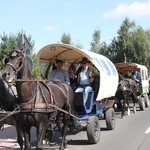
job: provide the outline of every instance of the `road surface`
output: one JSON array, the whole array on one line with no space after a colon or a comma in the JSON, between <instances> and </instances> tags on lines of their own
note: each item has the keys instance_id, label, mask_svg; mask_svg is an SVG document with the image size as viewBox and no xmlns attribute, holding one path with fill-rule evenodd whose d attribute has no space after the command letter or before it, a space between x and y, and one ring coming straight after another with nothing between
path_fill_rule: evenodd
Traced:
<instances>
[{"instance_id":1,"label":"road surface","mask_svg":"<svg viewBox=\"0 0 150 150\"><path fill-rule=\"evenodd\" d=\"M127 116L123 119L122 120L120 112L116 112L116 126L114 130L107 130L106 127L105 122L104 120L100 120L101 124L101 138L99 143L97 144L89 144L87 138L86 131L82 131L76 134L71 135L70 133L67 137L68 143L68 149L71 150L150 150L150 107L148 108L147 108L143 111L139 111L139 107L138 110L135 114L131 113L131 115ZM0 132L0 149L7 150L18 150L19 148L16 142L16 137L15 128L11 126L7 126L4 130ZM51 150L58 149L58 144L55 144L60 140L58 134L59 136L59 134L56 130L56 132L53 137L52 144L51 142L52 147L50 149L50 147L47 149ZM32 130L32 149L35 149L36 141L35 133L35 129L33 127Z\"/></svg>"}]
</instances>

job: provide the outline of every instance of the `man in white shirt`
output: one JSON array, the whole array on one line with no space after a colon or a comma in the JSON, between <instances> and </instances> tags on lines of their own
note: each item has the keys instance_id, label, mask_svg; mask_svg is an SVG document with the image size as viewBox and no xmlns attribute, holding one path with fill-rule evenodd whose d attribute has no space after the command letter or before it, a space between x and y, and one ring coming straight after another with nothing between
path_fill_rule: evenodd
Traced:
<instances>
[{"instance_id":1,"label":"man in white shirt","mask_svg":"<svg viewBox=\"0 0 150 150\"><path fill-rule=\"evenodd\" d=\"M78 82L79 86L78 87L75 91L75 93L82 92L84 91L84 97L83 95L84 104L86 103L88 96L89 93L92 92L92 88L90 84L90 79L91 75L90 75L91 73L89 69L88 62L90 61L86 60L88 59L84 57L81 61L81 68L82 68L78 75Z\"/></svg>"},{"instance_id":2,"label":"man in white shirt","mask_svg":"<svg viewBox=\"0 0 150 150\"><path fill-rule=\"evenodd\" d=\"M70 81L69 76L67 71L66 71L62 68L63 66L63 61L61 60L56 60L56 69L52 70L49 75L49 79L52 80L58 80L66 82L68 84L70 84Z\"/></svg>"}]
</instances>

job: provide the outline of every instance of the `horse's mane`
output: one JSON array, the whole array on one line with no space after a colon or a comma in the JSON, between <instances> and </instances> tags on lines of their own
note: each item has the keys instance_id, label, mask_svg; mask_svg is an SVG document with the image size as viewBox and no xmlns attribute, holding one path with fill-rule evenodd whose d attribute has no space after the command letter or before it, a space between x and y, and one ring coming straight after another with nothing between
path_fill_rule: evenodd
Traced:
<instances>
[{"instance_id":1,"label":"horse's mane","mask_svg":"<svg viewBox=\"0 0 150 150\"><path fill-rule=\"evenodd\" d=\"M10 93L7 87L6 86L4 81L0 75L0 108L5 110L8 111L12 111L14 108L15 103L16 105L16 100L14 95Z\"/></svg>"}]
</instances>

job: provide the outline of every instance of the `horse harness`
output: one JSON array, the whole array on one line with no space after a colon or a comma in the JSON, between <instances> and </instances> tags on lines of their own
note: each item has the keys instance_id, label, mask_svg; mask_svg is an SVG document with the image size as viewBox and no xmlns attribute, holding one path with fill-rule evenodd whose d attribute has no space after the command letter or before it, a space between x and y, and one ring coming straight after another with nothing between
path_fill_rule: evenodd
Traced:
<instances>
[{"instance_id":1,"label":"horse harness","mask_svg":"<svg viewBox=\"0 0 150 150\"><path fill-rule=\"evenodd\" d=\"M79 118L72 114L70 113L72 112L65 111L65 110L58 107L55 100L54 96L51 90L44 82L48 80L31 80L33 79L29 80L31 79L23 80L18 79L14 81L17 82L28 82L32 81L33 82L37 82L36 94L26 103L23 103L19 104L17 108L21 109L20 110L20 112L38 112L47 113L57 111L57 110L69 115L76 118L76 119L80 119ZM12 67L15 72L19 72L17 71L20 70L23 66L25 62L25 55L21 50L15 49L12 54L12 56L16 56L16 52L17 52L21 53L24 59L24 61L23 61L21 66L17 69L16 68L12 63L7 62L5 65L8 65ZM51 102L52 102L51 104L47 102L47 101L43 92L42 93L41 84L43 84L48 90L51 97ZM36 99L39 93L41 93L44 100L44 102L40 103L36 103ZM61 87L62 89L62 86ZM64 87L63 88L64 90Z\"/></svg>"}]
</instances>

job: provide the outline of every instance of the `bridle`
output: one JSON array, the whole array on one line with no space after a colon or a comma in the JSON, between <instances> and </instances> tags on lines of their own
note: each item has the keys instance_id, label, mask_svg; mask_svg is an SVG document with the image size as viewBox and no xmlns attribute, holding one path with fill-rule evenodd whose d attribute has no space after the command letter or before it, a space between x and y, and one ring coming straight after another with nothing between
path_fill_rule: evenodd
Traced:
<instances>
[{"instance_id":1,"label":"bridle","mask_svg":"<svg viewBox=\"0 0 150 150\"><path fill-rule=\"evenodd\" d=\"M6 66L8 65L9 66L15 71L15 73L16 73L21 70L22 67L24 66L25 63L25 54L21 50L18 49L14 49L11 56L13 57L17 55L16 52L21 53L22 55L24 57L22 58L23 59L22 62L20 66L17 70L16 66L13 64L9 62L5 64ZM15 53L13 54L13 53ZM14 54L15 54L15 55Z\"/></svg>"}]
</instances>

